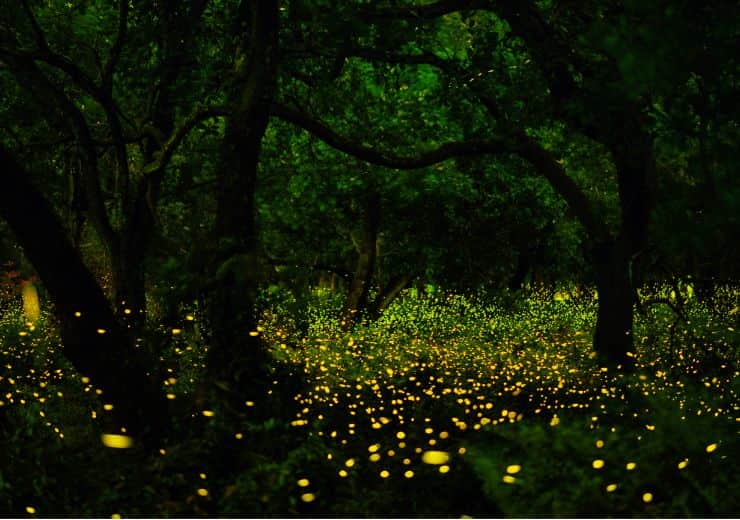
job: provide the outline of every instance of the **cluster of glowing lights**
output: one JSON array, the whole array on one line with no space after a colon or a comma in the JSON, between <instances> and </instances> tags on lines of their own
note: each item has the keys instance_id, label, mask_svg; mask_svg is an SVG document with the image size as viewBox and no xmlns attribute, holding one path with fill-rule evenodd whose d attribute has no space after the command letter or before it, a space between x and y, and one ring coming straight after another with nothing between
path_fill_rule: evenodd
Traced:
<instances>
[{"instance_id":1,"label":"cluster of glowing lights","mask_svg":"<svg viewBox=\"0 0 740 520\"><path fill-rule=\"evenodd\" d=\"M637 337L638 377L624 385L615 383L615 374L592 365L588 352L590 336L585 332L558 339L541 328L498 336L495 348L481 340L479 345L457 345L454 334L437 343L424 337L422 331L412 338L377 338L370 332L347 337L326 336L300 350L285 348L286 335L261 326L247 334L265 336L308 378L307 390L295 397L299 411L291 424L323 439L335 451L326 458L335 465L335 478L344 479L369 473L382 480L425 478L447 475L466 452L468 434L506 428L520 421L537 421L552 428L569 423L573 414L588 412L593 432L602 432L612 423L605 414L605 403L625 401L624 388L646 395L663 394L673 395L684 413L709 414L719 418L731 416L738 408L689 403L680 381L671 379L661 357L647 358L641 344L648 338ZM636 462L612 460L607 452L618 441L594 436L588 445L600 450L583 462L605 478L601 486L606 494L626 489L609 471L638 471ZM34 390L21 398L16 378L0 377L0 384L7 383L9 390L0 394L0 407L7 403L23 405L33 399L43 406L49 399L62 398L62 393L45 385L56 379L47 373ZM504 467L500 482L506 485L528 483L527 473L515 459ZM735 399L729 377L714 376L705 378L703 386L725 394L728 401ZM102 434L103 446L119 449L131 448L134 439L124 434ZM311 489L309 476L296 480L299 500L307 504L316 501L318 491ZM182 372L182 362L163 383L167 399L176 399L175 387ZM690 373L696 365L690 349L678 350L676 364ZM710 437L703 446L707 455L722 456L721 439ZM498 314L491 325L497 330L523 326ZM169 329L174 341L184 345L188 323ZM87 376L79 376L85 392L100 395ZM688 470L689 458L669 462L674 471ZM641 426L643 435L655 435L656 425L646 420ZM639 491L642 502L649 505L656 499L651 491ZM215 417L215 411L205 408L199 412L205 418ZM202 486L195 491L199 497L209 497L208 489ZM115 403L101 403L102 411L115 411ZM445 410L448 415L427 413L426 409ZM245 439L245 433L238 431L232 433L236 440ZM34 373L23 380L24 384L37 377ZM254 401L245 401L245 408L254 407ZM524 343L536 345L525 350L520 347ZM27 512L35 515L35 509L28 505ZM39 416L46 418L46 410L39 410ZM23 332L33 332L31 323ZM90 418L99 417L93 409ZM182 378L185 385L193 379ZM107 333L99 327L97 334Z\"/></svg>"}]
</instances>

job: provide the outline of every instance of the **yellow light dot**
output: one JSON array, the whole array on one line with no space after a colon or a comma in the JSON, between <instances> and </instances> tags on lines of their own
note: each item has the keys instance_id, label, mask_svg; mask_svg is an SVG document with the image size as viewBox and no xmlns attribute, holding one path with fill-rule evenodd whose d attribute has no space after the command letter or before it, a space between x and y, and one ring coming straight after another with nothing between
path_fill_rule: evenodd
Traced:
<instances>
[{"instance_id":1,"label":"yellow light dot","mask_svg":"<svg viewBox=\"0 0 740 520\"><path fill-rule=\"evenodd\" d=\"M371 453L377 452L379 450L380 446L380 444L375 444L368 447L368 451Z\"/></svg>"},{"instance_id":2,"label":"yellow light dot","mask_svg":"<svg viewBox=\"0 0 740 520\"><path fill-rule=\"evenodd\" d=\"M450 470L450 466L448 465L442 465L439 467L439 471L441 474L445 474L448 473Z\"/></svg>"},{"instance_id":3,"label":"yellow light dot","mask_svg":"<svg viewBox=\"0 0 740 520\"><path fill-rule=\"evenodd\" d=\"M83 384L88 384L90 381L89 377L84 376L80 378Z\"/></svg>"},{"instance_id":4,"label":"yellow light dot","mask_svg":"<svg viewBox=\"0 0 740 520\"><path fill-rule=\"evenodd\" d=\"M98 328L97 331L98 334L102 335L106 333L106 330L102 328Z\"/></svg>"},{"instance_id":5,"label":"yellow light dot","mask_svg":"<svg viewBox=\"0 0 740 520\"><path fill-rule=\"evenodd\" d=\"M442 451L431 450L429 451L425 451L422 455L422 461L427 464L436 465L440 465L445 463L449 461L449 453Z\"/></svg>"},{"instance_id":6,"label":"yellow light dot","mask_svg":"<svg viewBox=\"0 0 740 520\"><path fill-rule=\"evenodd\" d=\"M516 482L516 478L510 475L504 475L502 479L503 482L508 484L512 484Z\"/></svg>"},{"instance_id":7,"label":"yellow light dot","mask_svg":"<svg viewBox=\"0 0 740 520\"><path fill-rule=\"evenodd\" d=\"M203 416L208 417L213 417L215 414L215 412L210 410L203 410L202 413Z\"/></svg>"},{"instance_id":8,"label":"yellow light dot","mask_svg":"<svg viewBox=\"0 0 740 520\"><path fill-rule=\"evenodd\" d=\"M27 513L32 515L36 513L36 511L34 507L30 506L26 506L25 510L26 510Z\"/></svg>"},{"instance_id":9,"label":"yellow light dot","mask_svg":"<svg viewBox=\"0 0 740 520\"><path fill-rule=\"evenodd\" d=\"M597 459L592 462L592 467L595 469L600 469L604 467L604 461L600 459Z\"/></svg>"},{"instance_id":10,"label":"yellow light dot","mask_svg":"<svg viewBox=\"0 0 740 520\"><path fill-rule=\"evenodd\" d=\"M109 411L113 409L115 407L111 404L104 404L103 406L104 410Z\"/></svg>"},{"instance_id":11,"label":"yellow light dot","mask_svg":"<svg viewBox=\"0 0 740 520\"><path fill-rule=\"evenodd\" d=\"M369 456L369 460L372 462L377 462L381 457L378 453L374 453Z\"/></svg>"},{"instance_id":12,"label":"yellow light dot","mask_svg":"<svg viewBox=\"0 0 740 520\"><path fill-rule=\"evenodd\" d=\"M170 400L174 400L176 397L176 395L172 393L167 393L166 396L167 399Z\"/></svg>"},{"instance_id":13,"label":"yellow light dot","mask_svg":"<svg viewBox=\"0 0 740 520\"><path fill-rule=\"evenodd\" d=\"M119 520L121 519L121 515L117 513L115 513L111 515L111 519L114 520Z\"/></svg>"},{"instance_id":14,"label":"yellow light dot","mask_svg":"<svg viewBox=\"0 0 740 520\"><path fill-rule=\"evenodd\" d=\"M718 446L716 443L711 443L713 444L709 444L706 448L706 451L707 453L711 453L715 451L716 450Z\"/></svg>"},{"instance_id":15,"label":"yellow light dot","mask_svg":"<svg viewBox=\"0 0 740 520\"><path fill-rule=\"evenodd\" d=\"M181 334L182 330L178 328L173 328L171 332L172 332L172 335L177 335Z\"/></svg>"},{"instance_id":16,"label":"yellow light dot","mask_svg":"<svg viewBox=\"0 0 740 520\"><path fill-rule=\"evenodd\" d=\"M632 462L628 462L626 465L626 469L629 471L634 470L636 467L636 463Z\"/></svg>"},{"instance_id":17,"label":"yellow light dot","mask_svg":"<svg viewBox=\"0 0 740 520\"><path fill-rule=\"evenodd\" d=\"M255 403L252 401L246 401L245 404L247 407L251 407L254 406Z\"/></svg>"},{"instance_id":18,"label":"yellow light dot","mask_svg":"<svg viewBox=\"0 0 740 520\"><path fill-rule=\"evenodd\" d=\"M202 497L204 497L208 496L209 493L207 489L203 488L199 488L197 491L197 494Z\"/></svg>"},{"instance_id":19,"label":"yellow light dot","mask_svg":"<svg viewBox=\"0 0 740 520\"><path fill-rule=\"evenodd\" d=\"M678 469L681 470L685 469L687 467L689 462L688 459L687 459L680 461L678 464Z\"/></svg>"},{"instance_id":20,"label":"yellow light dot","mask_svg":"<svg viewBox=\"0 0 740 520\"><path fill-rule=\"evenodd\" d=\"M351 458L345 462L346 467L350 468L354 466L355 464L355 459Z\"/></svg>"},{"instance_id":21,"label":"yellow light dot","mask_svg":"<svg viewBox=\"0 0 740 520\"><path fill-rule=\"evenodd\" d=\"M514 474L518 473L521 469L521 466L517 464L513 464L515 465L510 465L506 467L506 472L510 474Z\"/></svg>"},{"instance_id":22,"label":"yellow light dot","mask_svg":"<svg viewBox=\"0 0 740 520\"><path fill-rule=\"evenodd\" d=\"M403 432L398 432L396 435L397 439L401 440L405 438L406 436L407 435Z\"/></svg>"},{"instance_id":23,"label":"yellow light dot","mask_svg":"<svg viewBox=\"0 0 740 520\"><path fill-rule=\"evenodd\" d=\"M255 337L259 335L259 332L255 331L250 331L249 334L250 336Z\"/></svg>"},{"instance_id":24,"label":"yellow light dot","mask_svg":"<svg viewBox=\"0 0 740 520\"><path fill-rule=\"evenodd\" d=\"M74 316L77 317L81 317L81 313L80 311L76 311L75 313L74 311Z\"/></svg>"},{"instance_id":25,"label":"yellow light dot","mask_svg":"<svg viewBox=\"0 0 740 520\"><path fill-rule=\"evenodd\" d=\"M340 477L344 478L348 476L348 472L346 470L342 469L341 471L340 469L338 473Z\"/></svg>"},{"instance_id":26,"label":"yellow light dot","mask_svg":"<svg viewBox=\"0 0 740 520\"><path fill-rule=\"evenodd\" d=\"M404 473L404 477L407 478L411 478L414 476L414 472L411 470L406 470Z\"/></svg>"},{"instance_id":27,"label":"yellow light dot","mask_svg":"<svg viewBox=\"0 0 740 520\"><path fill-rule=\"evenodd\" d=\"M300 498L304 502L309 503L314 501L316 496L312 493L304 493L306 494L302 494Z\"/></svg>"},{"instance_id":28,"label":"yellow light dot","mask_svg":"<svg viewBox=\"0 0 740 520\"><path fill-rule=\"evenodd\" d=\"M297 481L298 486L301 487L308 487L310 483L309 479L305 478L302 478Z\"/></svg>"},{"instance_id":29,"label":"yellow light dot","mask_svg":"<svg viewBox=\"0 0 740 520\"><path fill-rule=\"evenodd\" d=\"M133 444L133 440L130 436L115 434L102 434L101 439L102 443L107 447L113 448L122 449L130 448Z\"/></svg>"},{"instance_id":30,"label":"yellow light dot","mask_svg":"<svg viewBox=\"0 0 740 520\"><path fill-rule=\"evenodd\" d=\"M642 495L642 499L645 503L649 503L653 500L653 496L652 493L648 492L647 492Z\"/></svg>"},{"instance_id":31,"label":"yellow light dot","mask_svg":"<svg viewBox=\"0 0 740 520\"><path fill-rule=\"evenodd\" d=\"M382 470L380 473L380 477L383 478L388 478L390 474L387 470Z\"/></svg>"},{"instance_id":32,"label":"yellow light dot","mask_svg":"<svg viewBox=\"0 0 740 520\"><path fill-rule=\"evenodd\" d=\"M559 419L556 414L555 417L554 415L550 422L550 426L555 427L553 426L557 426L560 422L560 419Z\"/></svg>"},{"instance_id":33,"label":"yellow light dot","mask_svg":"<svg viewBox=\"0 0 740 520\"><path fill-rule=\"evenodd\" d=\"M597 440L595 444L597 448L602 448L604 445L604 441L602 440Z\"/></svg>"},{"instance_id":34,"label":"yellow light dot","mask_svg":"<svg viewBox=\"0 0 740 520\"><path fill-rule=\"evenodd\" d=\"M235 434L235 438L238 440L241 440L243 438L243 434L240 432L239 432Z\"/></svg>"},{"instance_id":35,"label":"yellow light dot","mask_svg":"<svg viewBox=\"0 0 740 520\"><path fill-rule=\"evenodd\" d=\"M610 493L615 491L617 488L617 484L611 483L613 484L608 484L606 487L606 491Z\"/></svg>"}]
</instances>

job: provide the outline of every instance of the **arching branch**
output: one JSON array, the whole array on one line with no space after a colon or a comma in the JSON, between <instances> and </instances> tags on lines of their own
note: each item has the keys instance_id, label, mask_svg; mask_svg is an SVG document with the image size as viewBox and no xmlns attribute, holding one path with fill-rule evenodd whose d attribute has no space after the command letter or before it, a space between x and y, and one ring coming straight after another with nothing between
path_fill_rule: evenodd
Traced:
<instances>
[{"instance_id":1,"label":"arching branch","mask_svg":"<svg viewBox=\"0 0 740 520\"><path fill-rule=\"evenodd\" d=\"M271 111L272 115L302 128L316 136L330 146L340 151L370 163L389 168L404 170L421 169L457 157L507 153L511 151L511 142L505 138L484 139L446 143L433 150L413 156L400 156L384 151L357 143L337 133L324 123L312 118L309 114L293 108L278 104L274 104Z\"/></svg>"},{"instance_id":2,"label":"arching branch","mask_svg":"<svg viewBox=\"0 0 740 520\"><path fill-rule=\"evenodd\" d=\"M414 156L399 156L386 151L356 143L337 133L326 124L315 119L305 112L278 104L273 104L272 115L303 128L337 150L370 163L389 168L407 170L423 168L457 157L505 154L516 154L531 164L539 174L543 176L566 202L589 234L598 239L606 235L605 226L597 219L590 202L578 185L568 174L555 157L535 140L519 129L506 137L445 143L437 148Z\"/></svg>"}]
</instances>

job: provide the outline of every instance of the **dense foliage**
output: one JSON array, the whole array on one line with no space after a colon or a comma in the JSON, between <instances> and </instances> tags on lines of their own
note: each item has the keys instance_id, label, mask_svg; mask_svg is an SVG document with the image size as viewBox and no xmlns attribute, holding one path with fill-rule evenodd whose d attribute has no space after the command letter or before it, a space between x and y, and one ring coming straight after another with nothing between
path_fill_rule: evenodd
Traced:
<instances>
[{"instance_id":1,"label":"dense foliage","mask_svg":"<svg viewBox=\"0 0 740 520\"><path fill-rule=\"evenodd\" d=\"M15 0L0 2L0 512L48 516L170 516L261 515L686 516L738 514L737 453L740 188L738 172L740 7L731 2L652 1L324 0Z\"/></svg>"},{"instance_id":2,"label":"dense foliage","mask_svg":"<svg viewBox=\"0 0 740 520\"><path fill-rule=\"evenodd\" d=\"M158 453L108 449L96 441L110 413L95 395L95 385L75 374L41 326L27 327L19 313L3 315L3 509L19 516L30 506L41 516L70 512L83 516L278 515L320 513L324 515L496 515L521 516L734 514L739 506L734 454L737 450L737 380L738 307L717 314L694 299L682 305L683 322L665 304L654 305L638 322L637 370L632 376L605 372L590 356L589 328L594 318L594 302L561 294L554 301L534 292L513 302L443 292L403 294L378 320L344 333L339 326L340 308L319 291L308 302L309 331L301 333L290 311L290 295L266 294L260 332L274 352L278 375L305 382L299 387L268 387L261 399L271 400L269 393L291 391L296 406L260 419L247 402L239 421L228 420L230 410L198 400L195 394L206 376L204 347L193 314L184 314L160 360L168 372L164 387L177 422ZM720 306L738 294L728 292L716 304Z\"/></svg>"}]
</instances>

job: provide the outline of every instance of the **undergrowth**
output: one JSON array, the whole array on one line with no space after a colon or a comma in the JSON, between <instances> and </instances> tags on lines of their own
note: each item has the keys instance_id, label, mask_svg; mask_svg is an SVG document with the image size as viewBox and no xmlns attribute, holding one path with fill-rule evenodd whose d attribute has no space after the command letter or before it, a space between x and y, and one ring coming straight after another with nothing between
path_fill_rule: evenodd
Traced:
<instances>
[{"instance_id":1,"label":"undergrowth","mask_svg":"<svg viewBox=\"0 0 740 520\"><path fill-rule=\"evenodd\" d=\"M205 349L195 308L183 311L182 321L160 354L174 427L158 453L105 448L99 441L106 415L93 383L81 379L63 358L50 312L30 326L17 302L4 305L0 325L0 510L15 516L288 516L312 514L350 516L695 516L736 515L740 508L735 462L738 451L738 293L719 290L716 301L702 304L686 294L667 293L635 314L635 372L621 375L600 366L592 352L591 337L596 305L593 295L571 293L483 296L407 291L375 321L362 320L348 332L339 327L341 299L325 290L301 301L275 287L262 296L260 334L275 356L273 385L264 396L289 395L271 417L256 418L248 401L237 416L197 395L204 373Z\"/></svg>"}]
</instances>

